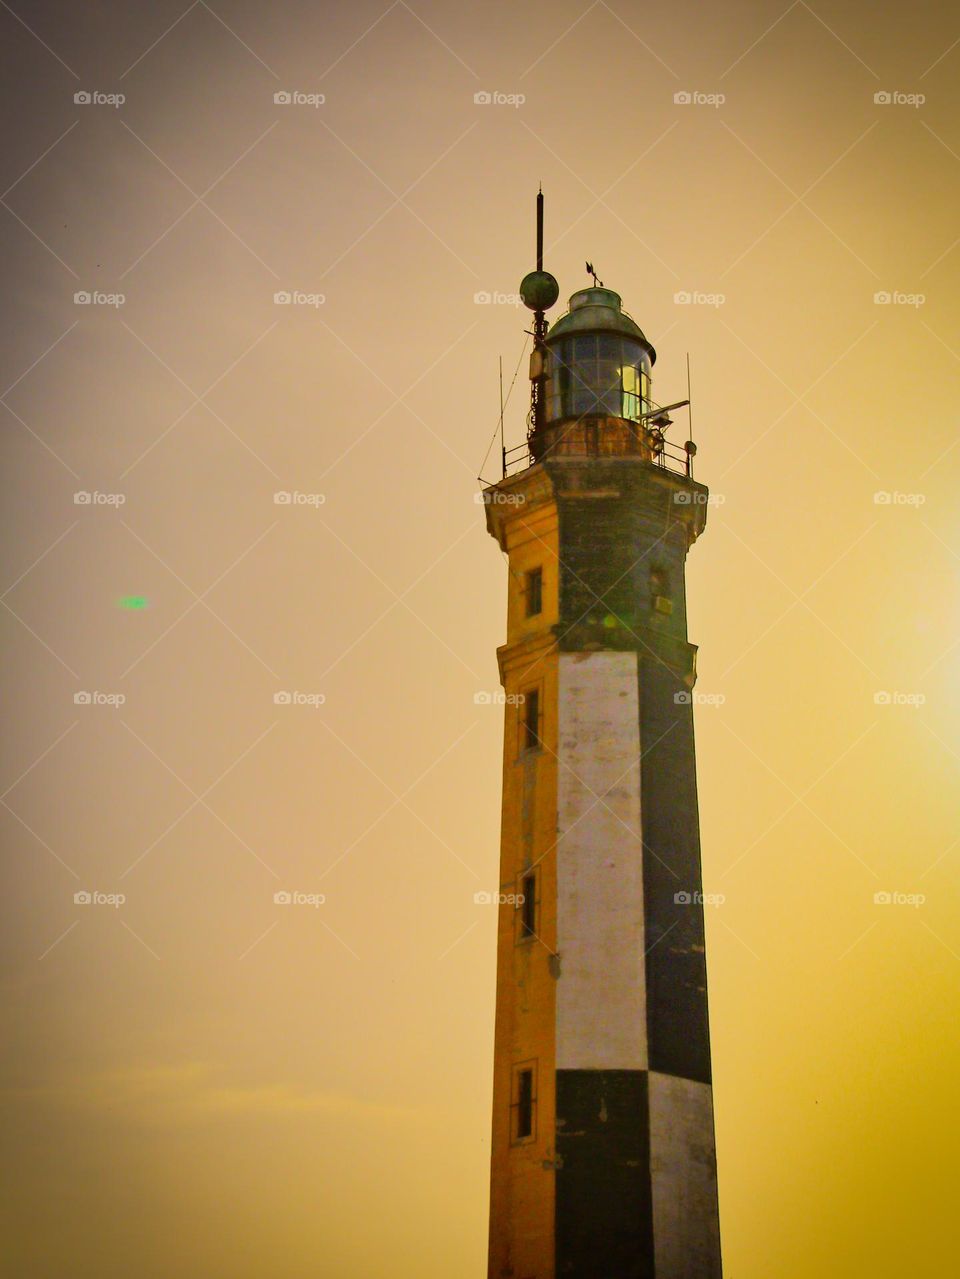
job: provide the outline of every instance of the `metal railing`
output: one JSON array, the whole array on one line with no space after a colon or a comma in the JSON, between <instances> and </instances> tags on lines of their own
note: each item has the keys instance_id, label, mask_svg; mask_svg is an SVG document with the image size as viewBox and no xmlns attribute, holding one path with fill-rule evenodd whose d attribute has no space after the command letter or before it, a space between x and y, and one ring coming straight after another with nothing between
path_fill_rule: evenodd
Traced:
<instances>
[{"instance_id":1,"label":"metal railing","mask_svg":"<svg viewBox=\"0 0 960 1279\"><path fill-rule=\"evenodd\" d=\"M647 432L652 441L648 450L640 450L635 454L624 454L631 457L643 456L644 451L648 452L647 464L693 479L693 458L697 450L690 441L684 447L667 440L660 432ZM545 450L540 458L536 458L531 448L531 436L526 441L509 449L502 449L503 476L513 475L533 465L539 460L549 460L550 448ZM602 453L599 449L595 451L585 452L579 456L608 458L612 455ZM578 454L556 451L556 457L570 457Z\"/></svg>"}]
</instances>

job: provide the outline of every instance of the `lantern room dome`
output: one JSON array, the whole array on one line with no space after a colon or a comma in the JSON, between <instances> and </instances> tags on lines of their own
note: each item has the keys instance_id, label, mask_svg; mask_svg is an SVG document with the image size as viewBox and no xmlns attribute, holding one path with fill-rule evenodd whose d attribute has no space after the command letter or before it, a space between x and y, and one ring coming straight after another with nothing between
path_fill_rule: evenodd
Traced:
<instances>
[{"instance_id":1,"label":"lantern room dome","mask_svg":"<svg viewBox=\"0 0 960 1279\"><path fill-rule=\"evenodd\" d=\"M651 407L650 387L651 369L657 353L634 320L622 310L620 295L609 289L597 285L572 294L568 311L548 329L541 351L534 352L533 362L539 371L543 393L543 407L539 424L546 427L591 419L615 420L636 424L643 422Z\"/></svg>"},{"instance_id":2,"label":"lantern room dome","mask_svg":"<svg viewBox=\"0 0 960 1279\"><path fill-rule=\"evenodd\" d=\"M651 365L656 361L656 351L634 320L623 310L621 297L613 290L598 286L586 288L575 293L570 297L568 312L560 317L550 326L546 338L547 346L552 345L554 340L569 335L593 333L616 333L633 339L646 351Z\"/></svg>"}]
</instances>

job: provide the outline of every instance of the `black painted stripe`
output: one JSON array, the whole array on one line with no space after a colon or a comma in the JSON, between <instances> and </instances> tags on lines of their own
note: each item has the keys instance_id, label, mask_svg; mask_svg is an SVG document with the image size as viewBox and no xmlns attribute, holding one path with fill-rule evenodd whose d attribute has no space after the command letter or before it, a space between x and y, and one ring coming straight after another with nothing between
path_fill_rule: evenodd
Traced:
<instances>
[{"instance_id":1,"label":"black painted stripe","mask_svg":"<svg viewBox=\"0 0 960 1279\"><path fill-rule=\"evenodd\" d=\"M648 1085L646 1071L610 1070L557 1070L556 1279L653 1279L654 1274L649 1135Z\"/></svg>"},{"instance_id":2,"label":"black painted stripe","mask_svg":"<svg viewBox=\"0 0 960 1279\"><path fill-rule=\"evenodd\" d=\"M649 1070L707 1083L711 1080L703 910L696 897L702 890L692 708L687 687L658 660L641 655L639 664L642 761L641 766L641 807L644 850L644 897ZM690 900L676 900L679 893Z\"/></svg>"}]
</instances>

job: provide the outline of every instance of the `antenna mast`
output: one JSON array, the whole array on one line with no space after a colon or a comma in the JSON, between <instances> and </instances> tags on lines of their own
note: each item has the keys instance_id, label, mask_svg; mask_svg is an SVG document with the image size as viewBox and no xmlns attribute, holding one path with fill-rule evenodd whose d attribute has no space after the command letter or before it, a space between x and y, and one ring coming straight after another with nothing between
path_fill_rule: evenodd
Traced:
<instances>
[{"instance_id":1,"label":"antenna mast","mask_svg":"<svg viewBox=\"0 0 960 1279\"><path fill-rule=\"evenodd\" d=\"M536 268L538 272L542 272L543 268L543 219L544 199L542 191L542 186L538 191L536 203L537 245L537 264Z\"/></svg>"},{"instance_id":2,"label":"antenna mast","mask_svg":"<svg viewBox=\"0 0 960 1279\"><path fill-rule=\"evenodd\" d=\"M693 438L692 407L692 398L690 364L690 355L687 351L686 359L688 394L687 404L688 410L688 423L689 437L684 446L686 458L686 474L690 479L693 475L693 459L698 451Z\"/></svg>"},{"instance_id":3,"label":"antenna mast","mask_svg":"<svg viewBox=\"0 0 960 1279\"><path fill-rule=\"evenodd\" d=\"M531 408L528 420L528 441L543 427L545 418L545 385L547 378L547 353L545 342L548 327L544 312L556 303L559 293L559 286L553 276L543 270L543 228L544 198L541 186L536 196L536 268L521 281L520 292L524 304L534 313L533 335L533 349L530 360L531 396Z\"/></svg>"},{"instance_id":4,"label":"antenna mast","mask_svg":"<svg viewBox=\"0 0 960 1279\"><path fill-rule=\"evenodd\" d=\"M543 424L544 414L544 374L545 358L543 343L548 328L544 309L540 307L534 311L533 350L531 358L531 371L536 364L539 376L532 377L531 390L531 413L530 417L531 431L535 432ZM538 274L543 274L543 241L544 199L541 185L536 198L536 270Z\"/></svg>"},{"instance_id":5,"label":"antenna mast","mask_svg":"<svg viewBox=\"0 0 960 1279\"><path fill-rule=\"evenodd\" d=\"M499 384L500 406L499 425L501 445L502 465L502 477L506 478L507 469L506 464L506 453L504 439L504 414L503 381L502 356L499 356Z\"/></svg>"},{"instance_id":6,"label":"antenna mast","mask_svg":"<svg viewBox=\"0 0 960 1279\"><path fill-rule=\"evenodd\" d=\"M688 396L688 424L690 441L693 441L692 403L690 360L689 352L686 352L686 359L687 382Z\"/></svg>"}]
</instances>

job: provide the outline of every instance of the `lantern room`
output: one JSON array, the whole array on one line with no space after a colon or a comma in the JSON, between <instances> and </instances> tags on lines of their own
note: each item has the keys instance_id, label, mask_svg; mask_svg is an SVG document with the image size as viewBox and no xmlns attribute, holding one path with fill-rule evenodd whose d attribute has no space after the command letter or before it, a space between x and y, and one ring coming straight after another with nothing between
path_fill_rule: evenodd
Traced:
<instances>
[{"instance_id":1,"label":"lantern room","mask_svg":"<svg viewBox=\"0 0 960 1279\"><path fill-rule=\"evenodd\" d=\"M543 422L546 426L589 417L615 418L638 423L650 409L650 373L657 354L635 321L623 310L619 294L600 286L579 290L570 298L569 311L551 326L545 340L543 377L545 394Z\"/></svg>"}]
</instances>

